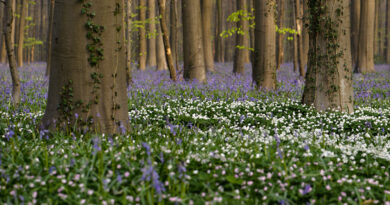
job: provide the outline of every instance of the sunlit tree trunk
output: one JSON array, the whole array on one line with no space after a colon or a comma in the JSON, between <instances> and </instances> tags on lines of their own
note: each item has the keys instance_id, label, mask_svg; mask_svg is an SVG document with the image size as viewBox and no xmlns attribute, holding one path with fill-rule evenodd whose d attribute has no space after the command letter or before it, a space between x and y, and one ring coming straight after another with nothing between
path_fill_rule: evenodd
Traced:
<instances>
[{"instance_id":1,"label":"sunlit tree trunk","mask_svg":"<svg viewBox=\"0 0 390 205\"><path fill-rule=\"evenodd\" d=\"M374 35L375 15L375 0L370 1L364 0L362 2L361 0L360 25L359 34L359 44L358 42L359 48L358 52L357 71L360 73L367 73L375 71L374 64L374 39L375 33Z\"/></svg>"},{"instance_id":2,"label":"sunlit tree trunk","mask_svg":"<svg viewBox=\"0 0 390 205\"><path fill-rule=\"evenodd\" d=\"M190 1L182 1L183 32L184 64L184 78L187 80L197 80L200 82L206 82L206 74L205 69L203 44L201 18L201 9L200 0L192 0Z\"/></svg>"},{"instance_id":3,"label":"sunlit tree trunk","mask_svg":"<svg viewBox=\"0 0 390 205\"><path fill-rule=\"evenodd\" d=\"M271 90L276 89L276 61L275 63L276 55L276 47L275 43L276 39L275 25L274 14L275 0L265 0L263 1L255 1L255 17L256 21L255 36L255 44L253 72L253 79L256 84L259 88Z\"/></svg>"},{"instance_id":4,"label":"sunlit tree trunk","mask_svg":"<svg viewBox=\"0 0 390 205\"><path fill-rule=\"evenodd\" d=\"M158 33L157 40L156 55L157 53L157 70L167 70L168 67L167 66L165 54L164 48L163 37L161 30L161 28L157 28Z\"/></svg>"},{"instance_id":5,"label":"sunlit tree trunk","mask_svg":"<svg viewBox=\"0 0 390 205\"><path fill-rule=\"evenodd\" d=\"M141 70L145 70L146 68L147 47L146 32L145 24L142 25L145 25L140 28L139 29L139 60L138 58L139 68ZM140 0L139 3L139 18L140 22L145 23L146 17L146 0Z\"/></svg>"},{"instance_id":6,"label":"sunlit tree trunk","mask_svg":"<svg viewBox=\"0 0 390 205\"><path fill-rule=\"evenodd\" d=\"M303 27L302 20L302 13L301 4L300 0L295 0L295 5L294 3L295 9L296 18L297 42L297 46L298 62L297 62L299 69L300 76L303 77L305 76L305 72L303 54L304 56L303 49L303 44L302 31Z\"/></svg>"},{"instance_id":7,"label":"sunlit tree trunk","mask_svg":"<svg viewBox=\"0 0 390 205\"><path fill-rule=\"evenodd\" d=\"M306 76L306 83L302 100L305 105L313 105L318 110L337 109L348 112L353 112L353 100L352 73L350 43L350 11L349 6L350 0L338 1L340 0L310 0L310 46L308 68L308 72Z\"/></svg>"},{"instance_id":8,"label":"sunlit tree trunk","mask_svg":"<svg viewBox=\"0 0 390 205\"><path fill-rule=\"evenodd\" d=\"M20 102L21 88L19 73L17 69L15 54L14 47L14 43L12 39L14 34L13 29L16 28L12 25L14 25L14 11L13 9L15 4L14 0L8 0L5 2L4 19L3 17L4 23L3 21L4 30L3 28L5 38L5 42L8 58L9 65L12 81L12 101L13 105L17 106Z\"/></svg>"},{"instance_id":9,"label":"sunlit tree trunk","mask_svg":"<svg viewBox=\"0 0 390 205\"><path fill-rule=\"evenodd\" d=\"M52 66L50 75L47 107L41 123L41 129L52 129L57 128L66 129L74 125L77 118L78 128L88 128L90 132L111 134L123 132L128 126L127 98L126 85L126 62L124 38L122 29L123 9L123 0L90 0L92 6L87 10L96 14L92 20L83 15L75 15L75 12L81 13L84 4L80 1L56 0L55 7L53 29ZM92 31L84 26L88 21L97 26ZM92 46L102 51L94 50ZM90 39L99 39L97 42ZM88 40L87 36L93 35Z\"/></svg>"}]
</instances>

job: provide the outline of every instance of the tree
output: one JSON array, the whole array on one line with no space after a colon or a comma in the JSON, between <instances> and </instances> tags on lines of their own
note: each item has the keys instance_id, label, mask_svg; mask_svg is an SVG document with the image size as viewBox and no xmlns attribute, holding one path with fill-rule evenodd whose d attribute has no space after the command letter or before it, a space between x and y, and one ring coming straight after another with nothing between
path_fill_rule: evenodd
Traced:
<instances>
[{"instance_id":1,"label":"tree","mask_svg":"<svg viewBox=\"0 0 390 205\"><path fill-rule=\"evenodd\" d=\"M201 17L200 0L192 0L190 1L182 1L182 7L183 29L183 37L184 59L184 78L187 80L192 80L196 79L200 82L206 82L206 76L204 59L203 41L202 32Z\"/></svg>"},{"instance_id":2,"label":"tree","mask_svg":"<svg viewBox=\"0 0 390 205\"><path fill-rule=\"evenodd\" d=\"M147 54L147 65L151 66L152 67L157 65L156 52L156 47L158 39L156 39L157 34L155 18L156 18L156 13L155 0L148 0L148 15L149 13L148 19L149 23L147 24L148 26L148 33Z\"/></svg>"},{"instance_id":3,"label":"tree","mask_svg":"<svg viewBox=\"0 0 390 205\"><path fill-rule=\"evenodd\" d=\"M360 19L360 7L361 1L359 0L355 0L351 2L351 49L352 59L352 63L354 67L357 65L358 55L359 35Z\"/></svg>"},{"instance_id":4,"label":"tree","mask_svg":"<svg viewBox=\"0 0 390 205\"><path fill-rule=\"evenodd\" d=\"M255 1L255 24L256 22L255 31L255 41L254 62L252 75L254 81L259 88L262 88L272 90L276 88L276 61L275 63L276 56L275 54L276 48L275 44L276 38L274 15L275 0L266 0L262 1Z\"/></svg>"},{"instance_id":5,"label":"tree","mask_svg":"<svg viewBox=\"0 0 390 205\"><path fill-rule=\"evenodd\" d=\"M50 0L50 4L49 19L49 24L48 31L47 42L48 46L47 57L47 64L45 76L49 76L51 67L51 58L52 42L53 24L54 18L54 14L55 0Z\"/></svg>"},{"instance_id":6,"label":"tree","mask_svg":"<svg viewBox=\"0 0 390 205\"><path fill-rule=\"evenodd\" d=\"M121 132L127 127L128 121L126 86L126 62L124 38L122 28L123 0L90 0L88 1L56 1L54 16L52 51L52 67L50 77L47 107L41 123L42 129L67 128L77 123L79 128L87 128L91 131L109 134ZM74 15L78 11L81 15Z\"/></svg>"},{"instance_id":7,"label":"tree","mask_svg":"<svg viewBox=\"0 0 390 205\"><path fill-rule=\"evenodd\" d=\"M20 17L19 32L19 38L18 49L18 53L17 57L18 57L17 61L18 67L22 67L23 65L23 54L24 46L25 28L25 20L28 7L28 3L26 0L22 0L22 5Z\"/></svg>"},{"instance_id":8,"label":"tree","mask_svg":"<svg viewBox=\"0 0 390 205\"><path fill-rule=\"evenodd\" d=\"M295 0L295 5L294 3L295 8L296 20L296 24L297 36L296 34L297 42L297 52L298 60L297 62L299 69L300 76L303 77L305 76L305 68L303 56L304 56L303 43L303 34L302 36L303 30L303 9L300 7L302 6L300 0Z\"/></svg>"},{"instance_id":9,"label":"tree","mask_svg":"<svg viewBox=\"0 0 390 205\"><path fill-rule=\"evenodd\" d=\"M224 27L223 26L224 19L223 21L223 15L222 0L216 0L217 2L217 9L216 28L216 32L215 36L216 46L215 44L216 49L216 53L215 58L216 62L224 62L224 49L225 51L224 44L224 39L220 37L220 35L223 31Z\"/></svg>"},{"instance_id":10,"label":"tree","mask_svg":"<svg viewBox=\"0 0 390 205\"><path fill-rule=\"evenodd\" d=\"M166 4L165 0L158 0L159 10L161 16L160 20L161 30L162 31L161 33L163 41L163 44L165 51L166 62L168 63L168 67L170 72L170 76L173 81L176 81L176 70L174 66L174 62L171 50L170 45L168 34L168 28L166 24L165 11L166 11L165 2ZM174 1L170 2L173 3L174 3Z\"/></svg>"},{"instance_id":11,"label":"tree","mask_svg":"<svg viewBox=\"0 0 390 205\"><path fill-rule=\"evenodd\" d=\"M237 23L237 28L241 30L244 33L241 33L237 32L236 37L236 44L234 60L233 71L236 74L244 74L245 70L245 63L247 62L248 58L248 48L246 48L246 43L245 38L248 38L248 26L248 21L247 8L247 0L238 0L237 3L237 7L240 12L242 11L244 12L240 15L240 19Z\"/></svg>"},{"instance_id":12,"label":"tree","mask_svg":"<svg viewBox=\"0 0 390 205\"><path fill-rule=\"evenodd\" d=\"M168 66L167 68L166 54L164 49L163 36L162 32L160 27L158 28L157 29L158 34L157 39L157 45L156 49L157 59L157 70L167 70Z\"/></svg>"},{"instance_id":13,"label":"tree","mask_svg":"<svg viewBox=\"0 0 390 205\"><path fill-rule=\"evenodd\" d=\"M15 1L13 0L7 0L5 3L5 9L3 21L3 25L5 28L3 29L5 40L5 45L6 47L9 64L12 81L12 101L13 105L17 106L20 102L21 87L19 73L16 66L16 60L15 56L13 36L14 32L14 11Z\"/></svg>"},{"instance_id":14,"label":"tree","mask_svg":"<svg viewBox=\"0 0 390 205\"><path fill-rule=\"evenodd\" d=\"M375 1L374 0L370 1L361 1L360 23L360 27L365 29L359 29L358 57L357 62L357 71L360 73L367 73L375 71L374 64L374 39L375 33L374 35L375 27Z\"/></svg>"},{"instance_id":15,"label":"tree","mask_svg":"<svg viewBox=\"0 0 390 205\"><path fill-rule=\"evenodd\" d=\"M204 50L205 62L206 70L210 72L215 72L214 65L213 49L212 42L212 29L211 22L213 11L213 0L201 0L202 4L202 21L203 41L203 46Z\"/></svg>"},{"instance_id":16,"label":"tree","mask_svg":"<svg viewBox=\"0 0 390 205\"><path fill-rule=\"evenodd\" d=\"M146 18L146 0L140 0L139 3L139 21L143 24L139 29L139 60L138 58L139 68L141 70L145 70L146 68L147 47L146 34L145 24Z\"/></svg>"},{"instance_id":17,"label":"tree","mask_svg":"<svg viewBox=\"0 0 390 205\"><path fill-rule=\"evenodd\" d=\"M177 8L177 0L171 0L170 9L170 36L170 46L174 61L176 65L176 69L178 69L178 51L177 53L178 45L178 40L177 36L178 32L177 23L178 19ZM165 11L165 6L164 9Z\"/></svg>"},{"instance_id":18,"label":"tree","mask_svg":"<svg viewBox=\"0 0 390 205\"><path fill-rule=\"evenodd\" d=\"M306 83L302 100L305 105L313 105L317 110L338 109L342 111L353 112L353 100L352 73L350 45L350 21L349 17L350 11L349 6L350 0L341 1L337 0L309 0L309 10L310 14L309 31L310 37L308 71L306 77Z\"/></svg>"},{"instance_id":19,"label":"tree","mask_svg":"<svg viewBox=\"0 0 390 205\"><path fill-rule=\"evenodd\" d=\"M277 39L276 46L277 44L276 51L276 60L277 64L276 69L279 70L281 65L283 62L284 53L283 40L284 35L282 33L278 33L277 35ZM284 8L285 4L283 3L286 1L282 0L279 0L278 9L278 15L279 13L278 20L278 26L281 30L283 28L284 14Z\"/></svg>"},{"instance_id":20,"label":"tree","mask_svg":"<svg viewBox=\"0 0 390 205\"><path fill-rule=\"evenodd\" d=\"M132 82L132 67L131 63L132 53L132 40L131 36L132 32L131 25L132 27L132 8L133 0L127 0L126 3L126 10L125 23L124 21L125 26L124 27L126 28L125 33L127 45L126 46L126 77L127 85L129 86Z\"/></svg>"},{"instance_id":21,"label":"tree","mask_svg":"<svg viewBox=\"0 0 390 205\"><path fill-rule=\"evenodd\" d=\"M386 61L389 65L390 63L390 1L388 0L387 0L386 15L386 53L385 51L386 55Z\"/></svg>"}]
</instances>

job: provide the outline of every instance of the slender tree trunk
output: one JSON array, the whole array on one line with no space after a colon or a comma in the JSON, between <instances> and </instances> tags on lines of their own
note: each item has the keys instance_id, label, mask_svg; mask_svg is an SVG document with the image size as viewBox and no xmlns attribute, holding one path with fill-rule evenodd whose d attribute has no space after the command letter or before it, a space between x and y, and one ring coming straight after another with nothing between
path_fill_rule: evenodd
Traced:
<instances>
[{"instance_id":1,"label":"slender tree trunk","mask_svg":"<svg viewBox=\"0 0 390 205\"><path fill-rule=\"evenodd\" d=\"M306 78L306 83L302 100L305 105L314 105L317 110L337 109L348 112L353 112L353 99L352 76L350 44L350 17L349 6L350 0L338 1L340 0L329 0L325 1L317 0L310 0L310 21L311 27L310 34L310 45L308 71Z\"/></svg>"},{"instance_id":2,"label":"slender tree trunk","mask_svg":"<svg viewBox=\"0 0 390 205\"><path fill-rule=\"evenodd\" d=\"M213 11L213 0L201 0L202 4L202 21L203 41L203 45L205 58L205 62L206 70L210 72L215 72L214 65L213 49L212 42L212 29L211 22Z\"/></svg>"},{"instance_id":3,"label":"slender tree trunk","mask_svg":"<svg viewBox=\"0 0 390 205\"><path fill-rule=\"evenodd\" d=\"M53 30L52 69L50 75L48 99L46 110L41 123L42 129L54 129L54 127L66 129L74 125L77 121L79 129L89 128L88 131L109 134L120 133L128 127L127 97L126 86L126 73L125 69L126 63L125 45L123 41L122 21L123 17L123 0L91 0L91 5L86 12L96 14L92 20L85 15L73 15L82 9L82 1L56 0ZM91 31L84 25L88 21L100 26L91 34L93 39L99 39L98 42L88 39L86 34ZM91 44L102 50L102 54L93 50L86 50L87 46ZM90 58L97 57L96 61Z\"/></svg>"},{"instance_id":4,"label":"slender tree trunk","mask_svg":"<svg viewBox=\"0 0 390 205\"><path fill-rule=\"evenodd\" d=\"M1 35L3 37L1 38L2 40L1 55L0 60L1 63L6 63L7 61L7 55L6 46L5 39L4 35ZM1 33L3 34L3 32Z\"/></svg>"},{"instance_id":5,"label":"slender tree trunk","mask_svg":"<svg viewBox=\"0 0 390 205\"><path fill-rule=\"evenodd\" d=\"M386 59L388 64L390 64L390 0L387 0L386 15Z\"/></svg>"},{"instance_id":6,"label":"slender tree trunk","mask_svg":"<svg viewBox=\"0 0 390 205\"><path fill-rule=\"evenodd\" d=\"M139 18L140 22L142 22L144 26L143 25L140 29L139 27L139 69L141 70L145 70L146 68L147 47L146 32L146 27L145 29L146 23L145 25L146 15L146 0L140 0L139 3L140 7L139 8Z\"/></svg>"},{"instance_id":7,"label":"slender tree trunk","mask_svg":"<svg viewBox=\"0 0 390 205\"><path fill-rule=\"evenodd\" d=\"M128 25L124 28L126 28L125 36L127 37L126 42L127 42L126 49L126 78L127 86L131 85L132 81L132 67L131 63L132 59L132 37L131 39L132 33L132 28L131 30L132 22L132 16L131 18L132 12L132 8L133 0L127 0L126 3L127 4L126 7L127 8L126 13L126 20L125 24Z\"/></svg>"},{"instance_id":8,"label":"slender tree trunk","mask_svg":"<svg viewBox=\"0 0 390 205\"><path fill-rule=\"evenodd\" d=\"M47 49L47 64L46 71L45 75L48 76L50 75L51 65L51 56L52 44L53 26L54 12L55 0L50 0L49 18L49 29L48 33L49 33L47 37L48 37L47 44L48 44Z\"/></svg>"},{"instance_id":9,"label":"slender tree trunk","mask_svg":"<svg viewBox=\"0 0 390 205\"><path fill-rule=\"evenodd\" d=\"M351 4L351 45L352 63L354 67L356 67L358 59L359 35L360 20L361 0L353 0Z\"/></svg>"},{"instance_id":10,"label":"slender tree trunk","mask_svg":"<svg viewBox=\"0 0 390 205\"><path fill-rule=\"evenodd\" d=\"M283 40L284 35L281 33L277 33L277 40L276 55L276 59L277 67L276 65L277 70L279 70L281 65L283 62L284 53ZM284 0L279 0L278 9L279 9L278 24L279 29L282 29L283 27L284 15Z\"/></svg>"},{"instance_id":11,"label":"slender tree trunk","mask_svg":"<svg viewBox=\"0 0 390 205\"><path fill-rule=\"evenodd\" d=\"M375 21L374 26L374 58L376 55L380 55L380 21L379 17L381 2L380 0L374 0L375 2L375 12L374 17Z\"/></svg>"},{"instance_id":12,"label":"slender tree trunk","mask_svg":"<svg viewBox=\"0 0 390 205\"><path fill-rule=\"evenodd\" d=\"M305 76L305 69L303 63L304 62L303 55L303 48L302 29L303 25L302 24L302 15L301 11L302 11L301 7L301 3L300 0L295 0L295 7L296 21L297 39L298 60L298 64L300 76L303 77Z\"/></svg>"},{"instance_id":13,"label":"slender tree trunk","mask_svg":"<svg viewBox=\"0 0 390 205\"><path fill-rule=\"evenodd\" d=\"M158 33L157 40L157 45L156 49L157 57L157 70L166 70L168 69L166 60L164 48L163 37L161 30L161 28L157 28Z\"/></svg>"},{"instance_id":14,"label":"slender tree trunk","mask_svg":"<svg viewBox=\"0 0 390 205\"><path fill-rule=\"evenodd\" d=\"M359 44L357 70L360 73L367 73L375 71L374 64L374 39L375 33L374 35L375 13L375 1L374 0L370 1L361 1L361 8L360 27L365 29L359 29Z\"/></svg>"},{"instance_id":15,"label":"slender tree trunk","mask_svg":"<svg viewBox=\"0 0 390 205\"><path fill-rule=\"evenodd\" d=\"M12 81L12 101L13 105L17 106L20 102L21 88L19 73L17 69L16 62L14 47L14 43L12 40L12 36L13 32L11 31L15 28L12 26L14 23L14 12L13 8L15 4L14 0L7 0L5 4L4 20L3 25L6 27L3 29L5 38L5 43L7 51L8 58L10 70Z\"/></svg>"},{"instance_id":16,"label":"slender tree trunk","mask_svg":"<svg viewBox=\"0 0 390 205\"><path fill-rule=\"evenodd\" d=\"M293 45L293 62L294 72L297 73L299 72L299 62L298 57L299 59L298 44L298 34L294 34ZM297 30L297 23L296 18L297 20L297 15L295 11L295 1L297 0L292 0L292 8L293 6L292 13L293 19L292 23L295 30Z\"/></svg>"},{"instance_id":17,"label":"slender tree trunk","mask_svg":"<svg viewBox=\"0 0 390 205\"><path fill-rule=\"evenodd\" d=\"M176 81L176 70L175 70L173 58L172 53L170 47L169 38L167 34L168 33L168 29L166 24L165 11L166 10L165 5L165 0L158 0L159 10L161 17L160 21L161 29L162 33L161 33L163 40L163 45L165 49L165 52L166 62L168 62L169 72L170 70L170 76L173 81ZM174 3L174 1L170 2L173 3Z\"/></svg>"},{"instance_id":18,"label":"slender tree trunk","mask_svg":"<svg viewBox=\"0 0 390 205\"><path fill-rule=\"evenodd\" d=\"M255 46L255 30L254 28L250 28L249 32L250 36L250 46L253 50ZM254 1L252 0L248 0L249 2L249 6L251 13L254 9ZM250 61L253 67L254 63L254 53L252 50L250 53ZM250 25L254 25L256 20L252 19L249 21Z\"/></svg>"},{"instance_id":19,"label":"slender tree trunk","mask_svg":"<svg viewBox=\"0 0 390 205\"><path fill-rule=\"evenodd\" d=\"M148 35L147 61L147 65L153 67L157 65L156 56L156 51L157 37L156 39L157 34L155 16L156 18L156 9L155 5L156 3L155 1L157 0L148 0L148 8L149 14L148 18L149 20L148 29L149 35Z\"/></svg>"},{"instance_id":20,"label":"slender tree trunk","mask_svg":"<svg viewBox=\"0 0 390 205\"><path fill-rule=\"evenodd\" d=\"M178 66L178 61L179 61L177 52L178 46L177 33L178 35L177 20L178 22L177 13L177 0L171 0L170 11L171 9L170 22L170 43L172 52L172 56L174 60L176 68L176 69L180 68ZM169 65L169 61L167 61L168 63L168 67Z\"/></svg>"},{"instance_id":21,"label":"slender tree trunk","mask_svg":"<svg viewBox=\"0 0 390 205\"><path fill-rule=\"evenodd\" d=\"M204 56L203 43L202 32L201 17L201 13L200 0L192 0L190 1L182 1L183 32L184 62L184 78L187 80L197 80L200 82L206 82L206 73L204 61Z\"/></svg>"},{"instance_id":22,"label":"slender tree trunk","mask_svg":"<svg viewBox=\"0 0 390 205\"><path fill-rule=\"evenodd\" d=\"M302 47L303 49L302 64L304 68L307 67L308 58L309 44L309 37L308 26L305 25L308 25L308 16L309 18L308 11L308 5L307 7L308 0L303 0L303 4L301 6L301 10L302 8L301 14L303 14L303 18L302 33L302 39L303 43Z\"/></svg>"},{"instance_id":23,"label":"slender tree trunk","mask_svg":"<svg viewBox=\"0 0 390 205\"><path fill-rule=\"evenodd\" d=\"M215 37L216 41L216 61L219 62L224 62L224 39L219 35L223 32L223 28L224 22L223 17L222 0L216 0L217 2L217 9L216 28L216 33Z\"/></svg>"},{"instance_id":24,"label":"slender tree trunk","mask_svg":"<svg viewBox=\"0 0 390 205\"><path fill-rule=\"evenodd\" d=\"M0 63L5 63L6 61L6 51L5 46L4 29L3 23L4 11L4 4L2 3L0 3L0 40L1 46Z\"/></svg>"},{"instance_id":25,"label":"slender tree trunk","mask_svg":"<svg viewBox=\"0 0 390 205\"><path fill-rule=\"evenodd\" d=\"M234 62L233 69L233 73L238 74L244 74L245 70L245 64L247 60L248 52L247 48L244 48L244 49L236 47L235 50ZM237 28L240 28L246 33L242 34L236 34L236 45L239 46L246 46L245 44L245 40L248 36L248 21L244 18L246 17L240 16L240 20L237 24ZM238 10L243 10L247 11L247 0L238 0L237 3Z\"/></svg>"},{"instance_id":26,"label":"slender tree trunk","mask_svg":"<svg viewBox=\"0 0 390 205\"><path fill-rule=\"evenodd\" d=\"M253 71L253 79L257 86L264 89L271 90L276 89L276 61L275 63L276 55L276 44L275 46L276 38L275 25L274 16L274 12L275 0L270 0L266 1L255 1L255 17L256 21L255 38L255 53Z\"/></svg>"},{"instance_id":27,"label":"slender tree trunk","mask_svg":"<svg viewBox=\"0 0 390 205\"><path fill-rule=\"evenodd\" d=\"M22 0L22 5L20 17L20 27L19 34L18 53L18 57L17 61L18 63L18 67L23 67L23 55L24 45L25 27L25 20L28 7L28 3L26 0Z\"/></svg>"}]
</instances>

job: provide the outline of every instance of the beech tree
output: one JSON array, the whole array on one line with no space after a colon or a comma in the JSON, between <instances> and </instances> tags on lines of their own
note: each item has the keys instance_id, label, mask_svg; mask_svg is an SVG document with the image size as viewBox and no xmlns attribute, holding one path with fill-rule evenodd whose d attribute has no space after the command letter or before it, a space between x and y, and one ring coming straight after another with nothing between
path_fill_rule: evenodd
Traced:
<instances>
[{"instance_id":1,"label":"beech tree","mask_svg":"<svg viewBox=\"0 0 390 205\"><path fill-rule=\"evenodd\" d=\"M141 26L139 29L139 60L138 58L139 68L140 70L144 70L146 69L147 49L146 30L145 26ZM139 3L139 21L141 22L145 22L146 18L146 0L140 0Z\"/></svg>"},{"instance_id":2,"label":"beech tree","mask_svg":"<svg viewBox=\"0 0 390 205\"><path fill-rule=\"evenodd\" d=\"M155 0L148 0L148 9L147 7L148 13L148 17L149 21L148 26L148 31L149 33L147 43L147 65L153 67L157 65L156 47L157 45L158 37L156 40L156 35L157 37L158 33L156 29L156 24L155 20L156 14L156 8L155 4L156 4Z\"/></svg>"},{"instance_id":3,"label":"beech tree","mask_svg":"<svg viewBox=\"0 0 390 205\"><path fill-rule=\"evenodd\" d=\"M21 11L19 21L20 21L19 26L19 35L18 48L17 63L18 67L22 67L23 65L23 55L24 45L25 27L25 20L28 7L28 1L26 0L22 0L21 3Z\"/></svg>"},{"instance_id":4,"label":"beech tree","mask_svg":"<svg viewBox=\"0 0 390 205\"><path fill-rule=\"evenodd\" d=\"M275 24L274 16L275 0L265 0L263 1L254 1L255 9L255 37L254 58L254 62L252 75L254 81L259 88L262 88L272 90L276 88L276 63L275 61L276 57L275 50L276 52L276 47L275 43L276 39Z\"/></svg>"},{"instance_id":5,"label":"beech tree","mask_svg":"<svg viewBox=\"0 0 390 205\"><path fill-rule=\"evenodd\" d=\"M237 33L236 36L236 45L239 46L235 48L235 52L233 68L233 72L237 74L244 74L245 70L245 67L244 67L248 60L248 49L246 48L239 48L243 46L247 47L245 39L248 37L248 30L249 24L248 26L248 21L244 16L240 16L240 19L237 24L237 28L241 29L244 33L245 34L241 34ZM247 11L247 0L238 0L237 2L237 6L238 10Z\"/></svg>"},{"instance_id":6,"label":"beech tree","mask_svg":"<svg viewBox=\"0 0 390 205\"><path fill-rule=\"evenodd\" d=\"M52 64L49 82L48 103L41 124L41 129L66 128L77 123L79 128L87 128L91 131L110 134L122 132L127 126L128 122L126 86L126 62L124 38L122 29L123 7L123 0L58 1L55 4L52 47Z\"/></svg>"},{"instance_id":7,"label":"beech tree","mask_svg":"<svg viewBox=\"0 0 390 205\"><path fill-rule=\"evenodd\" d=\"M357 71L360 73L367 73L375 71L374 64L374 39L375 33L374 35L375 27L375 1L362 0L361 3L360 20L359 39L358 48Z\"/></svg>"},{"instance_id":8,"label":"beech tree","mask_svg":"<svg viewBox=\"0 0 390 205\"><path fill-rule=\"evenodd\" d=\"M349 17L350 11L349 6L350 0L338 1L340 0L309 0L309 8L310 14L309 31L310 39L309 52L308 71L306 77L306 84L304 88L302 103L309 105L314 105L317 110L337 109L348 112L353 112L352 68L350 46L350 21Z\"/></svg>"},{"instance_id":9,"label":"beech tree","mask_svg":"<svg viewBox=\"0 0 390 205\"><path fill-rule=\"evenodd\" d=\"M205 58L205 62L206 70L211 72L215 72L214 65L213 49L212 42L212 20L211 22L213 11L213 0L201 0L202 4L202 22L203 42L204 54Z\"/></svg>"},{"instance_id":10,"label":"beech tree","mask_svg":"<svg viewBox=\"0 0 390 205\"><path fill-rule=\"evenodd\" d=\"M202 31L201 18L201 7L200 0L191 0L189 1L182 1L183 35L184 61L184 78L187 80L192 80L196 79L200 82L205 82L206 80L205 60L204 56Z\"/></svg>"}]
</instances>

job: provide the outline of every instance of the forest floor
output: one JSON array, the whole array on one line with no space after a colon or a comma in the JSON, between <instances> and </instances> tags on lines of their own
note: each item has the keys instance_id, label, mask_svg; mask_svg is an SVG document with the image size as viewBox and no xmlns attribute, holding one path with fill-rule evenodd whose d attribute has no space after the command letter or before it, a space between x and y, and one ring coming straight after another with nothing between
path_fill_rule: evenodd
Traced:
<instances>
[{"instance_id":1,"label":"forest floor","mask_svg":"<svg viewBox=\"0 0 390 205\"><path fill-rule=\"evenodd\" d=\"M231 76L232 64L217 64L217 72L208 76L208 82L204 84L181 82L175 84L170 81L168 73L149 70L144 72L134 71L134 84L128 89L131 132L116 136L105 136L72 132L49 133L35 129L44 111L47 93L47 81L44 76L44 64L35 64L22 69L22 106L16 110L11 108L9 101L11 82L6 66L0 66L0 204L226 204L390 204L390 65L376 65L377 73L364 75L354 74L355 113L349 114L335 112L317 112L313 108L300 104L303 82L292 70L292 64L284 64L278 74L278 90L270 92L253 90L249 69L244 76Z\"/></svg>"}]
</instances>

